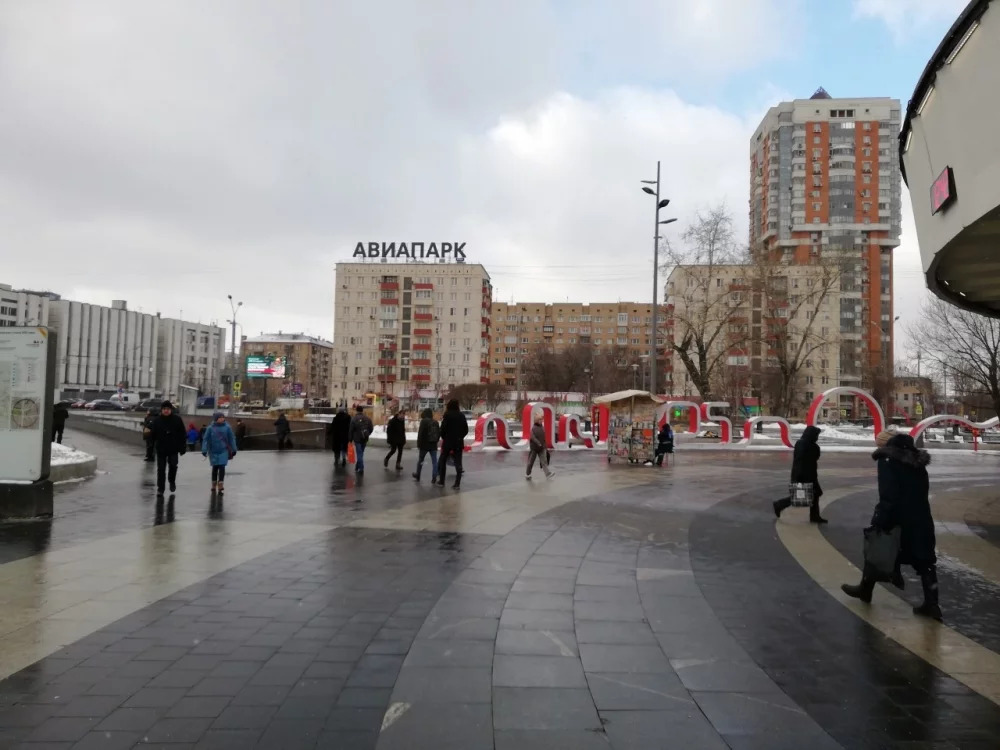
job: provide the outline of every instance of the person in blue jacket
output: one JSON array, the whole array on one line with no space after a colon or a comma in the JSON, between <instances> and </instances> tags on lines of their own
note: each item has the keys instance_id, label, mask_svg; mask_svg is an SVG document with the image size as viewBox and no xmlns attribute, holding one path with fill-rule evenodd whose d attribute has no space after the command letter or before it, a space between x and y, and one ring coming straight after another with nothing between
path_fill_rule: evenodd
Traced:
<instances>
[{"instance_id":1,"label":"person in blue jacket","mask_svg":"<svg viewBox=\"0 0 1000 750\"><path fill-rule=\"evenodd\" d=\"M213 423L206 429L202 442L202 454L210 459L212 470L212 492L217 492L221 495L224 491L224 481L227 463L237 454L237 445L235 435L232 429L228 424L223 413L218 411L213 414Z\"/></svg>"}]
</instances>

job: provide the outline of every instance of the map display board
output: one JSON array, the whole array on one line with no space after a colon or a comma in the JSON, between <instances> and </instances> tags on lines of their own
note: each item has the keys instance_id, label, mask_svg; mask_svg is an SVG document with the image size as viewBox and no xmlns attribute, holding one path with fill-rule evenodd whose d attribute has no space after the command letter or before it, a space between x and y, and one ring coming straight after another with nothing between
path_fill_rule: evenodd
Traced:
<instances>
[{"instance_id":1,"label":"map display board","mask_svg":"<svg viewBox=\"0 0 1000 750\"><path fill-rule=\"evenodd\" d=\"M34 482L48 477L51 457L51 417L54 388L54 334L45 328L29 327L0 328L0 482Z\"/></svg>"}]
</instances>

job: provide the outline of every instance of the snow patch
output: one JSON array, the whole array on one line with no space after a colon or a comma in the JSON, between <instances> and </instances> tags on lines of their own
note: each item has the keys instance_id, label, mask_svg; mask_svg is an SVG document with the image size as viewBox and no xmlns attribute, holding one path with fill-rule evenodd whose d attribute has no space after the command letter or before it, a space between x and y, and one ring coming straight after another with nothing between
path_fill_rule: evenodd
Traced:
<instances>
[{"instance_id":1,"label":"snow patch","mask_svg":"<svg viewBox=\"0 0 1000 750\"><path fill-rule=\"evenodd\" d=\"M92 455L58 443L52 443L51 450L51 466L58 466L85 463L94 459Z\"/></svg>"}]
</instances>

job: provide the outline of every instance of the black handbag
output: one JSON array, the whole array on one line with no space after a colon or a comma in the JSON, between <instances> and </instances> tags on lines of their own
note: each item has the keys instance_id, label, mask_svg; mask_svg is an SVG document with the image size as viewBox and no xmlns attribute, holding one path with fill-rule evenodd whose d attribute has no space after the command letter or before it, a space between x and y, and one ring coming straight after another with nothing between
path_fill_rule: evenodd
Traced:
<instances>
[{"instance_id":1,"label":"black handbag","mask_svg":"<svg viewBox=\"0 0 1000 750\"><path fill-rule=\"evenodd\" d=\"M864 546L863 553L866 569L878 580L889 580L894 573L900 548L900 539L901 531L898 526L887 532L873 526L864 529Z\"/></svg>"}]
</instances>

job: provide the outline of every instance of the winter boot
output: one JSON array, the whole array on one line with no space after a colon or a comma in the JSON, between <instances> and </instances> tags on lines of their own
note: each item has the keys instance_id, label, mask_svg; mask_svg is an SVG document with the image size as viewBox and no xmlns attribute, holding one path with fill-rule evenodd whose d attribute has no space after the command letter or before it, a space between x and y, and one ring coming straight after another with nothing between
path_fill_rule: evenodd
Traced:
<instances>
[{"instance_id":1,"label":"winter boot","mask_svg":"<svg viewBox=\"0 0 1000 750\"><path fill-rule=\"evenodd\" d=\"M870 603L876 582L874 577L868 575L863 571L861 581L856 585L844 584L840 587L844 593L865 603Z\"/></svg>"},{"instance_id":2,"label":"winter boot","mask_svg":"<svg viewBox=\"0 0 1000 750\"><path fill-rule=\"evenodd\" d=\"M773 509L775 514L777 518L780 518L781 512L791 506L791 497L786 497L780 499L773 502Z\"/></svg>"},{"instance_id":3,"label":"winter boot","mask_svg":"<svg viewBox=\"0 0 1000 750\"><path fill-rule=\"evenodd\" d=\"M218 487L218 483L215 481L213 481L211 487L211 492L214 493L217 491Z\"/></svg>"},{"instance_id":4,"label":"winter boot","mask_svg":"<svg viewBox=\"0 0 1000 750\"><path fill-rule=\"evenodd\" d=\"M924 598L924 602L920 605L913 608L913 613L917 615L931 618L940 621L942 620L942 613L939 604L939 598L938 581L936 571L936 567L931 567L926 571L921 573L921 580Z\"/></svg>"},{"instance_id":5,"label":"winter boot","mask_svg":"<svg viewBox=\"0 0 1000 750\"><path fill-rule=\"evenodd\" d=\"M827 524L828 520L820 517L819 502L818 498L814 498L810 507L810 515L809 519L810 523L821 524Z\"/></svg>"},{"instance_id":6,"label":"winter boot","mask_svg":"<svg viewBox=\"0 0 1000 750\"><path fill-rule=\"evenodd\" d=\"M219 481L221 482L218 482L218 494L221 495L224 493L224 489L223 482Z\"/></svg>"},{"instance_id":7,"label":"winter boot","mask_svg":"<svg viewBox=\"0 0 1000 750\"><path fill-rule=\"evenodd\" d=\"M418 482L420 481L421 472L422 468L422 465L419 465L416 471L412 473L412 477ZM433 482L433 476L432 478L432 484Z\"/></svg>"}]
</instances>

